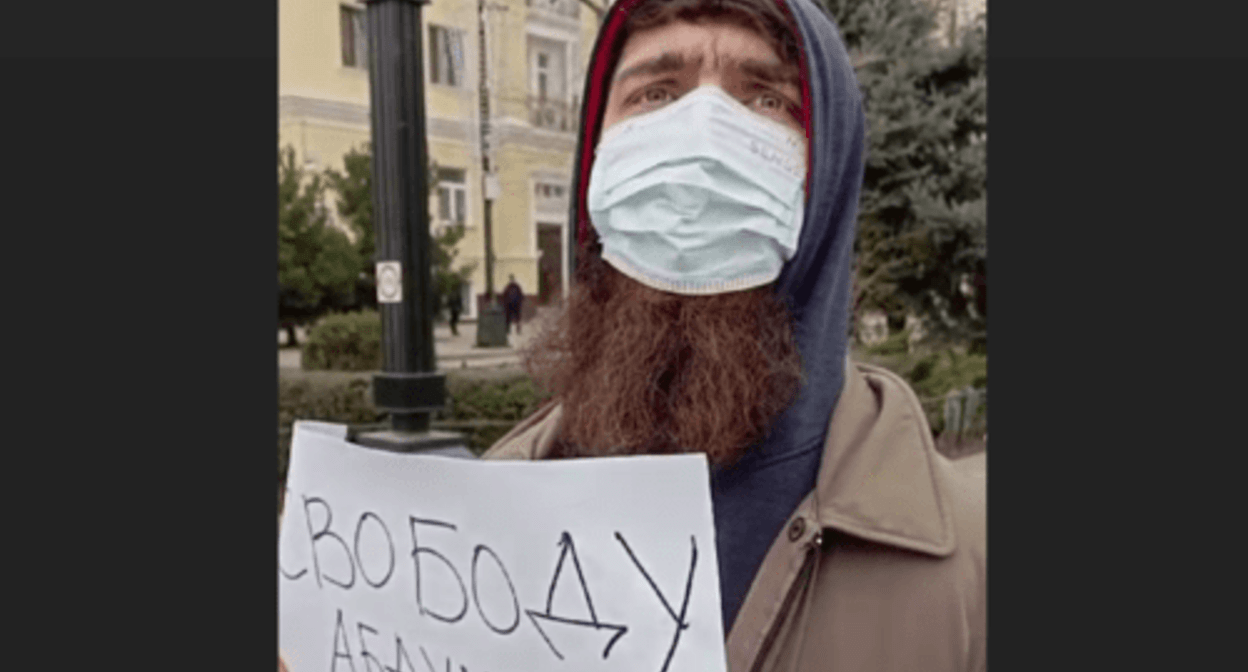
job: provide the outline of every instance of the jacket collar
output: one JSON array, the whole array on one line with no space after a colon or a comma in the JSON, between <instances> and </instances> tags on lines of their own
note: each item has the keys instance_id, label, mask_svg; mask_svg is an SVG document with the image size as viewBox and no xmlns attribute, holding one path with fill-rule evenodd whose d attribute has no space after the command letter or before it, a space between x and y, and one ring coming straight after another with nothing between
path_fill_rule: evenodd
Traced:
<instances>
[{"instance_id":1,"label":"jacket collar","mask_svg":"<svg viewBox=\"0 0 1248 672\"><path fill-rule=\"evenodd\" d=\"M830 422L815 489L798 510L813 511L819 525L867 540L943 557L953 552L955 541L951 510L937 473L939 457L918 399L903 380L883 368L857 363L847 365L844 387ZM507 459L544 459L553 444L561 418L561 406L552 402L513 428L483 457Z\"/></svg>"},{"instance_id":2,"label":"jacket collar","mask_svg":"<svg viewBox=\"0 0 1248 672\"><path fill-rule=\"evenodd\" d=\"M847 366L844 388L831 420L813 498L815 514L821 526L880 543L937 556L949 555L956 546L950 506L937 475L938 456L922 408L908 385L895 374L878 367L857 363Z\"/></svg>"}]
</instances>

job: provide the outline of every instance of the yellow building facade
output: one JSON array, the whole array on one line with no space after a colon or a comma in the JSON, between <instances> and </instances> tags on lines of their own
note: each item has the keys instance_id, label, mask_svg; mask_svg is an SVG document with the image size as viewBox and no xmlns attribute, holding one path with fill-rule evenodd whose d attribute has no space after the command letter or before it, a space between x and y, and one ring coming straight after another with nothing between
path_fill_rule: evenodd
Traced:
<instances>
[{"instance_id":1,"label":"yellow building facade","mask_svg":"<svg viewBox=\"0 0 1248 672\"><path fill-rule=\"evenodd\" d=\"M490 115L490 162L500 186L492 205L495 292L500 292L513 274L525 292L528 306L557 301L569 287L568 236L575 233L567 215L583 76L598 26L596 14L577 0L491 0L484 13L487 86ZM279 146L293 146L297 159L307 170L343 169L343 155L370 142L370 94L364 4L340 0L279 0ZM428 152L436 166L430 207L432 228L462 220L467 230L458 247L457 262L476 264L464 296L465 318L474 319L486 287L483 220L485 193L480 121L480 16L477 0L434 0L422 10ZM332 193L325 206L336 215Z\"/></svg>"}]
</instances>

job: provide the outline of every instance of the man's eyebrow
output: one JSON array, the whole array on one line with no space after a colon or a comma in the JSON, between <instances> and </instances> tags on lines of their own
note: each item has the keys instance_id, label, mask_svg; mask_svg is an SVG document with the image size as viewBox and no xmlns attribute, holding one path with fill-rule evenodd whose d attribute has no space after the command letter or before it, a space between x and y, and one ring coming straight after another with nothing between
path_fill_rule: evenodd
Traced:
<instances>
[{"instance_id":1,"label":"man's eyebrow","mask_svg":"<svg viewBox=\"0 0 1248 672\"><path fill-rule=\"evenodd\" d=\"M624 69L617 73L612 82L614 86L626 79L638 76L665 74L682 70L686 63L684 55L677 52L665 52L658 57L647 60Z\"/></svg>"},{"instance_id":2,"label":"man's eyebrow","mask_svg":"<svg viewBox=\"0 0 1248 672\"><path fill-rule=\"evenodd\" d=\"M745 59L738 64L738 68L742 73L755 79L776 84L789 84L800 88L800 71L797 65L792 63L777 63L762 61L754 59Z\"/></svg>"}]
</instances>

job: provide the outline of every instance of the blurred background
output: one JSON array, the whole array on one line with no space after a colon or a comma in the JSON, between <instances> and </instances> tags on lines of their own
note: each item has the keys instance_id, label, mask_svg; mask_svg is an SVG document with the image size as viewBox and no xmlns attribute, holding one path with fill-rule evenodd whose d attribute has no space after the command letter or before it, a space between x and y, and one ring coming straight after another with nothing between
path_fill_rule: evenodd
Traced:
<instances>
[{"instance_id":1,"label":"blurred background","mask_svg":"<svg viewBox=\"0 0 1248 672\"><path fill-rule=\"evenodd\" d=\"M462 432L478 453L539 406L544 394L521 371L517 352L555 310L569 289L569 193L584 74L607 0L434 0L422 9L430 226L436 308L435 347L438 369L446 374L449 407L434 418L433 427ZM985 0L821 0L842 31L864 95L869 141L856 244L853 357L887 367L911 382L925 410L939 449L953 458L986 451L987 392L986 189L987 94ZM364 429L386 425L371 401L371 375L381 368L381 325L376 309L371 183L370 89L365 5L343 0L279 0L278 278L279 492L284 479L293 419L340 421ZM504 347L477 347L476 323L485 303L486 240L483 232L482 99L488 103L489 161L499 176L492 214L493 288L498 293L513 279L523 294L519 329Z\"/></svg>"}]
</instances>

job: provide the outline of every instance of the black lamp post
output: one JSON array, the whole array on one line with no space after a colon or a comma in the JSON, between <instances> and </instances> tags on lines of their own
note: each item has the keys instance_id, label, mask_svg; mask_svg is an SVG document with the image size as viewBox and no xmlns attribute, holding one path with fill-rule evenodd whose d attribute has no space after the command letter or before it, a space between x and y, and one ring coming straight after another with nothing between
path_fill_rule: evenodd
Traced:
<instances>
[{"instance_id":1,"label":"black lamp post","mask_svg":"<svg viewBox=\"0 0 1248 672\"><path fill-rule=\"evenodd\" d=\"M505 316L494 291L494 256L492 234L492 203L497 194L497 174L489 159L491 125L490 121L486 37L485 25L487 9L500 9L506 12L506 6L492 6L485 0L478 0L479 90L480 135L483 176L483 233L485 240L485 276L486 282L485 305L480 308L477 323L477 347L506 347L508 343L508 327Z\"/></svg>"},{"instance_id":2,"label":"black lamp post","mask_svg":"<svg viewBox=\"0 0 1248 672\"><path fill-rule=\"evenodd\" d=\"M378 307L382 323L383 371L374 376L373 396L376 408L390 413L392 429L353 437L357 444L402 452L431 451L471 456L459 434L430 430L430 415L446 406L445 377L437 372L433 343L432 277L430 271L428 164L423 81L421 7L430 0L364 0L367 4L373 162L373 208L376 231Z\"/></svg>"}]
</instances>

